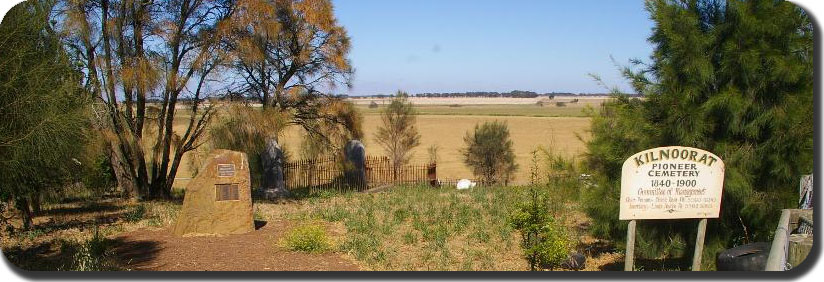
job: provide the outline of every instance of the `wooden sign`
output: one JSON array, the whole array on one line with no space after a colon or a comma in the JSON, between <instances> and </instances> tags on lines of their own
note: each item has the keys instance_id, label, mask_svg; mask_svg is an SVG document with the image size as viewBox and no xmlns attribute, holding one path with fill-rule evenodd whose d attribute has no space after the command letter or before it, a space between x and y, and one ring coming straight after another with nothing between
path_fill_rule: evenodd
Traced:
<instances>
[{"instance_id":1,"label":"wooden sign","mask_svg":"<svg viewBox=\"0 0 824 282\"><path fill-rule=\"evenodd\" d=\"M676 146L650 149L637 153L624 162L622 169L620 208L619 220L648 219L714 218L718 218L719 214L723 187L724 171L724 164L719 157L711 153L700 149Z\"/></svg>"},{"instance_id":2,"label":"wooden sign","mask_svg":"<svg viewBox=\"0 0 824 282\"><path fill-rule=\"evenodd\" d=\"M677 219L700 218L697 234L692 266L692 271L700 271L707 218L719 218L725 169L724 164L718 156L704 150L688 147L673 146L649 149L635 154L625 161L622 168L620 210L619 220L630 220L628 227L625 262L625 271L634 271L634 253L636 220L645 219Z\"/></svg>"}]
</instances>

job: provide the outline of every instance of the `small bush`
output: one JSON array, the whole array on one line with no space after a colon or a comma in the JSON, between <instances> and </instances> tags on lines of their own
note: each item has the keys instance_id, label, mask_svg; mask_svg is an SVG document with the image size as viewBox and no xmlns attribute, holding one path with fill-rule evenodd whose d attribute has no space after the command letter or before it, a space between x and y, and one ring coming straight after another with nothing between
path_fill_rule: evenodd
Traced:
<instances>
[{"instance_id":1,"label":"small bush","mask_svg":"<svg viewBox=\"0 0 824 282\"><path fill-rule=\"evenodd\" d=\"M123 219L126 221L132 223L137 222L141 220L145 217L146 213L146 208L145 206L141 204L134 207L125 213L124 212Z\"/></svg>"},{"instance_id":2,"label":"small bush","mask_svg":"<svg viewBox=\"0 0 824 282\"><path fill-rule=\"evenodd\" d=\"M566 107L566 102L557 102L555 103L556 107Z\"/></svg>"},{"instance_id":3,"label":"small bush","mask_svg":"<svg viewBox=\"0 0 824 282\"><path fill-rule=\"evenodd\" d=\"M329 250L331 247L328 236L323 226L312 224L299 226L287 232L283 242L288 250L312 253L320 253Z\"/></svg>"},{"instance_id":4,"label":"small bush","mask_svg":"<svg viewBox=\"0 0 824 282\"><path fill-rule=\"evenodd\" d=\"M280 134L286 128L291 117L288 113L275 110L270 108L262 109L251 108L238 104L232 104L223 111L219 112L209 126L209 138L212 149L227 149L247 153L250 170L251 187L260 187L262 174L261 155L265 150L267 140Z\"/></svg>"},{"instance_id":5,"label":"small bush","mask_svg":"<svg viewBox=\"0 0 824 282\"><path fill-rule=\"evenodd\" d=\"M541 195L533 188L531 191L531 199L527 202L519 204L517 209L513 213L510 218L511 223L514 228L520 231L522 239L522 246L525 258L529 264L532 272L540 268L551 268L559 265L567 259L568 254L571 243L566 237L562 227L554 222L553 218L549 212L549 208L547 197Z\"/></svg>"},{"instance_id":6,"label":"small bush","mask_svg":"<svg viewBox=\"0 0 824 282\"><path fill-rule=\"evenodd\" d=\"M371 109L378 108L379 106L376 102L372 101L369 105L368 107Z\"/></svg>"},{"instance_id":7,"label":"small bush","mask_svg":"<svg viewBox=\"0 0 824 282\"><path fill-rule=\"evenodd\" d=\"M476 125L473 132L467 132L464 138L466 146L461 152L463 156L464 164L470 167L475 177L480 180L482 184L489 185L501 184L507 185L517 168L513 146L509 131L508 126L505 122L494 121Z\"/></svg>"},{"instance_id":8,"label":"small bush","mask_svg":"<svg viewBox=\"0 0 824 282\"><path fill-rule=\"evenodd\" d=\"M63 252L73 252L71 264L68 268L72 271L108 271L117 270L111 260L112 252L110 247L112 242L101 235L97 227L95 227L93 237L86 241L79 244L67 244L63 245Z\"/></svg>"}]
</instances>

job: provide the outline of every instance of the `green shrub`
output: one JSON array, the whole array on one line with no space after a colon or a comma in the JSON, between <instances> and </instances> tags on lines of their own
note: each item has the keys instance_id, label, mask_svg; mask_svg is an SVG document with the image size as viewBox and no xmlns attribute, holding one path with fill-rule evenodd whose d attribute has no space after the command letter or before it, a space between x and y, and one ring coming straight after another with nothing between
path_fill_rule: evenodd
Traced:
<instances>
[{"instance_id":1,"label":"green shrub","mask_svg":"<svg viewBox=\"0 0 824 282\"><path fill-rule=\"evenodd\" d=\"M288 231L284 239L284 244L289 250L313 253L319 253L327 251L331 248L331 244L324 228L325 227L315 224L308 224L304 225L301 225Z\"/></svg>"},{"instance_id":2,"label":"green shrub","mask_svg":"<svg viewBox=\"0 0 824 282\"><path fill-rule=\"evenodd\" d=\"M474 131L465 135L464 140L466 147L461 150L463 157L463 161L472 171L474 176L479 179L482 184L489 185L502 184L506 185L511 178L518 167L515 161L515 157L513 145L508 128L507 122L501 122L497 121L487 122L475 126Z\"/></svg>"},{"instance_id":3,"label":"green shrub","mask_svg":"<svg viewBox=\"0 0 824 282\"><path fill-rule=\"evenodd\" d=\"M137 222L141 220L145 217L146 213L146 208L145 206L141 204L134 207L125 213L123 215L123 219L128 222L132 223Z\"/></svg>"},{"instance_id":4,"label":"green shrub","mask_svg":"<svg viewBox=\"0 0 824 282\"><path fill-rule=\"evenodd\" d=\"M280 134L287 125L290 117L287 113L279 112L269 108L263 109L252 108L237 104L232 104L222 112L210 123L209 136L213 149L226 149L243 152L247 154L250 170L251 187L260 187L262 174L261 155L265 150L267 140Z\"/></svg>"},{"instance_id":5,"label":"green shrub","mask_svg":"<svg viewBox=\"0 0 824 282\"><path fill-rule=\"evenodd\" d=\"M567 259L571 243L566 237L562 226L555 223L550 213L547 198L539 193L533 188L531 191L531 198L528 202L520 203L515 211L514 210L510 218L511 223L515 229L519 230L521 234L524 257L528 262L532 271L542 268L551 268L559 265Z\"/></svg>"},{"instance_id":6,"label":"green shrub","mask_svg":"<svg viewBox=\"0 0 824 282\"><path fill-rule=\"evenodd\" d=\"M79 244L75 243L67 243L62 246L62 252L66 252L73 253L71 263L68 270L75 271L107 271L118 270L111 259L112 253L111 246L112 242L100 234L99 229L95 227L93 237Z\"/></svg>"}]
</instances>

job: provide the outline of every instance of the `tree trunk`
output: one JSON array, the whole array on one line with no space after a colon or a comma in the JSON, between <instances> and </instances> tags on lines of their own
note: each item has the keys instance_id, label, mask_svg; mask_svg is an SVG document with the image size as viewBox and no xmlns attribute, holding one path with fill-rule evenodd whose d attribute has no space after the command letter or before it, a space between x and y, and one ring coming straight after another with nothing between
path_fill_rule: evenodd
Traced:
<instances>
[{"instance_id":1,"label":"tree trunk","mask_svg":"<svg viewBox=\"0 0 824 282\"><path fill-rule=\"evenodd\" d=\"M16 208L20 211L21 217L23 221L23 230L30 230L33 224L33 215L28 200L25 196L15 200Z\"/></svg>"},{"instance_id":2,"label":"tree trunk","mask_svg":"<svg viewBox=\"0 0 824 282\"><path fill-rule=\"evenodd\" d=\"M130 199L130 200L139 198L138 192L132 177L126 168L121 154L114 143L110 141L110 161L118 186L123 190L125 198Z\"/></svg>"},{"instance_id":3,"label":"tree trunk","mask_svg":"<svg viewBox=\"0 0 824 282\"><path fill-rule=\"evenodd\" d=\"M32 211L33 215L37 215L40 214L41 210L41 197L39 193L35 193L35 194L31 196L31 203Z\"/></svg>"}]
</instances>

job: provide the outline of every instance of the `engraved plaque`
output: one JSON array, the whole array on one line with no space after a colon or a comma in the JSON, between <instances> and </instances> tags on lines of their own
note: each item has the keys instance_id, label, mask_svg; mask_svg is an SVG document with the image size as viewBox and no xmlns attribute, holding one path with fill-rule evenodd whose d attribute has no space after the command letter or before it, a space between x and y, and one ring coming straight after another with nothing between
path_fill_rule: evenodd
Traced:
<instances>
[{"instance_id":1,"label":"engraved plaque","mask_svg":"<svg viewBox=\"0 0 824 282\"><path fill-rule=\"evenodd\" d=\"M233 177L235 174L235 168L234 164L218 164L217 167L217 173L218 177Z\"/></svg>"},{"instance_id":2,"label":"engraved plaque","mask_svg":"<svg viewBox=\"0 0 824 282\"><path fill-rule=\"evenodd\" d=\"M239 200L238 184L215 184L215 201L226 201Z\"/></svg>"}]
</instances>

